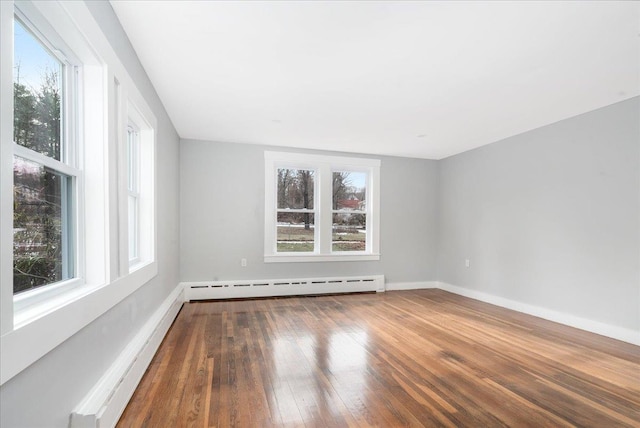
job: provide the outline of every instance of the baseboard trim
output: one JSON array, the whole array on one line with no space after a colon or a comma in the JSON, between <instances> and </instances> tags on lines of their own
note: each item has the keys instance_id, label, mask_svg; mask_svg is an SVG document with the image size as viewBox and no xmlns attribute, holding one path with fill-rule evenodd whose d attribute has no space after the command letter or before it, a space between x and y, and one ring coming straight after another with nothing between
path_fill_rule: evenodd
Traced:
<instances>
[{"instance_id":1,"label":"baseboard trim","mask_svg":"<svg viewBox=\"0 0 640 428\"><path fill-rule=\"evenodd\" d=\"M438 288L452 293L523 313L576 328L625 342L640 346L640 332L630 329L615 326L556 311L541 307L512 300L479 291L457 286L443 282L439 282Z\"/></svg>"},{"instance_id":2,"label":"baseboard trim","mask_svg":"<svg viewBox=\"0 0 640 428\"><path fill-rule=\"evenodd\" d=\"M159 346L182 306L184 301L184 294L183 287L179 285L160 306L89 393L72 413L70 424L71 428L102 428L115 426L157 350Z\"/></svg>"},{"instance_id":3,"label":"baseboard trim","mask_svg":"<svg viewBox=\"0 0 640 428\"><path fill-rule=\"evenodd\" d=\"M292 296L316 294L360 292L377 291L375 292L384 292L384 275L367 275L354 277L328 277L246 280L213 281L207 282L184 282L180 284L184 287L186 301L218 299L287 296Z\"/></svg>"},{"instance_id":4,"label":"baseboard trim","mask_svg":"<svg viewBox=\"0 0 640 428\"><path fill-rule=\"evenodd\" d=\"M386 283L385 286L385 290L388 291L411 290L418 289L424 289L439 288L439 281L421 281L419 282L408 282Z\"/></svg>"}]
</instances>

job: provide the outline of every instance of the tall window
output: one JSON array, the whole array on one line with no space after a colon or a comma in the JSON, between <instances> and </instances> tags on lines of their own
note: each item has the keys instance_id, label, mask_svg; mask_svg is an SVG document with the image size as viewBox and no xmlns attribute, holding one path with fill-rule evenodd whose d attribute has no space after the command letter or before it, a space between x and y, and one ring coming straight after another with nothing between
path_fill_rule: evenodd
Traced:
<instances>
[{"instance_id":1,"label":"tall window","mask_svg":"<svg viewBox=\"0 0 640 428\"><path fill-rule=\"evenodd\" d=\"M140 229L140 150L139 131L133 125L129 125L127 129L128 178L128 235L129 263L134 264L139 261Z\"/></svg>"},{"instance_id":2,"label":"tall window","mask_svg":"<svg viewBox=\"0 0 640 428\"><path fill-rule=\"evenodd\" d=\"M122 260L123 274L139 269L155 260L155 148L155 141L152 116L146 108L140 108L132 99L128 100L123 122L128 124L122 142L122 150L126 167L122 185L126 190L126 201L122 201L126 208L126 227L122 227L121 241L126 244L128 259Z\"/></svg>"},{"instance_id":3,"label":"tall window","mask_svg":"<svg viewBox=\"0 0 640 428\"><path fill-rule=\"evenodd\" d=\"M75 242L77 234L77 185L82 173L77 165L73 126L75 102L75 68L64 58L54 52L54 47L45 39L36 35L18 16L14 19L14 71L13 75L14 109L13 137L14 143L13 172L14 177L13 292L17 294L77 277L77 247Z\"/></svg>"},{"instance_id":4,"label":"tall window","mask_svg":"<svg viewBox=\"0 0 640 428\"><path fill-rule=\"evenodd\" d=\"M0 1L0 248L0 347L2 351L0 383L4 383L83 328L154 277L158 271L155 246L155 116L116 53L105 39L84 2L36 1ZM131 227L133 240L128 241L128 221L137 226ZM133 208L131 219L127 214L130 195ZM128 266L130 253L139 262ZM127 123L133 123L133 133L127 134ZM133 154L131 166L127 153L130 147Z\"/></svg>"},{"instance_id":5,"label":"tall window","mask_svg":"<svg viewBox=\"0 0 640 428\"><path fill-rule=\"evenodd\" d=\"M322 156L276 152L265 152L265 262L352 260L379 260L379 172L380 164L379 160L330 156Z\"/></svg>"}]
</instances>

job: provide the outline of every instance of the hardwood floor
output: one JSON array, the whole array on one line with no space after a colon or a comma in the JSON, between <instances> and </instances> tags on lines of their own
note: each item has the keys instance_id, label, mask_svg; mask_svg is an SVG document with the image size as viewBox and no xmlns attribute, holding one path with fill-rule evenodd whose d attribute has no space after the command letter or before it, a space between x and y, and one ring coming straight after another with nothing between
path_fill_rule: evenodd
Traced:
<instances>
[{"instance_id":1,"label":"hardwood floor","mask_svg":"<svg viewBox=\"0 0 640 428\"><path fill-rule=\"evenodd\" d=\"M533 426L586 426L597 427L640 426L640 347L610 339L438 290L418 290L368 294L191 303L185 304L121 418L119 427L235 426L240 427L289 426L339 427L348 426L445 426L454 427Z\"/></svg>"}]
</instances>

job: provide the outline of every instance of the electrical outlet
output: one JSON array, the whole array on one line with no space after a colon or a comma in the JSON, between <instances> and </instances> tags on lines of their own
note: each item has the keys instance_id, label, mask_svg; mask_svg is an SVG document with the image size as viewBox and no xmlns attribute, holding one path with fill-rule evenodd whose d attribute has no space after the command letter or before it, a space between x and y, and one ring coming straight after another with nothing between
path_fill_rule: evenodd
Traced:
<instances>
[{"instance_id":1,"label":"electrical outlet","mask_svg":"<svg viewBox=\"0 0 640 428\"><path fill-rule=\"evenodd\" d=\"M247 265L247 260L246 258L242 258L241 261L241 265L242 267L246 267Z\"/></svg>"},{"instance_id":2,"label":"electrical outlet","mask_svg":"<svg viewBox=\"0 0 640 428\"><path fill-rule=\"evenodd\" d=\"M465 259L465 267L469 268L470 266L470 261L469 259Z\"/></svg>"}]
</instances>

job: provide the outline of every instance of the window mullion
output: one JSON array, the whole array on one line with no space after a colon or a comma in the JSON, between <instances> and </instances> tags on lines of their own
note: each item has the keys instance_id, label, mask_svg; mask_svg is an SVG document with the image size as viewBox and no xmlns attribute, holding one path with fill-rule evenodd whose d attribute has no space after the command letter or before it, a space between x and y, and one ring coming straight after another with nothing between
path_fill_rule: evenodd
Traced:
<instances>
[{"instance_id":1,"label":"window mullion","mask_svg":"<svg viewBox=\"0 0 640 428\"><path fill-rule=\"evenodd\" d=\"M129 238L128 213L129 179L128 132L128 122L125 97L124 92L119 81L115 78L114 82L115 90L115 131L117 143L117 164L118 168L117 172L118 178L117 195L118 219L118 268L117 277L125 276L129 271L128 236Z\"/></svg>"},{"instance_id":2,"label":"window mullion","mask_svg":"<svg viewBox=\"0 0 640 428\"><path fill-rule=\"evenodd\" d=\"M319 228L318 233L319 246L320 254L331 254L332 213L332 170L330 164L324 163L319 165L318 169L319 175L319 188L320 202L317 207Z\"/></svg>"},{"instance_id":3,"label":"window mullion","mask_svg":"<svg viewBox=\"0 0 640 428\"><path fill-rule=\"evenodd\" d=\"M380 224L380 172L379 168L370 168L367 186L367 198L368 202L366 208L368 221L366 230L367 236L367 251L378 255L380 251L380 238L379 234Z\"/></svg>"}]
</instances>

